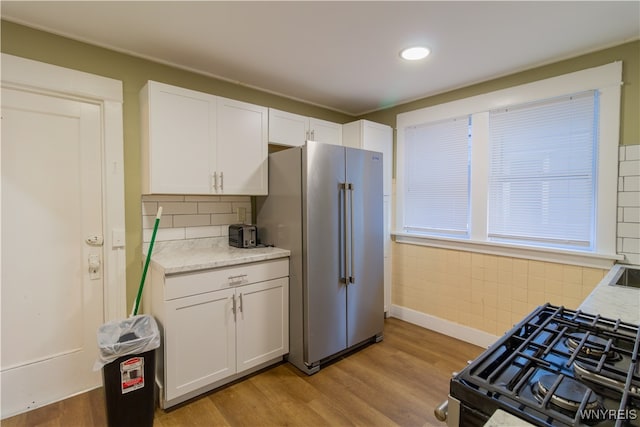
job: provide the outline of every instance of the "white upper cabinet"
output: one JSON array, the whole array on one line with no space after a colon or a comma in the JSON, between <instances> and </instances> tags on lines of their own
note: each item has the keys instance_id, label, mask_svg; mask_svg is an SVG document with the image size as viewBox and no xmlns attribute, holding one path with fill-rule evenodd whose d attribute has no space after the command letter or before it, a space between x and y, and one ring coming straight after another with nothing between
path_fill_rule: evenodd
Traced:
<instances>
[{"instance_id":1,"label":"white upper cabinet","mask_svg":"<svg viewBox=\"0 0 640 427\"><path fill-rule=\"evenodd\" d=\"M324 120L308 117L271 108L269 108L269 143L288 146L299 146L304 145L305 141L310 140L338 145L342 145L342 125Z\"/></svg>"},{"instance_id":2,"label":"white upper cabinet","mask_svg":"<svg viewBox=\"0 0 640 427\"><path fill-rule=\"evenodd\" d=\"M217 108L217 171L218 187L215 191L219 194L233 194L266 195L268 188L268 172L267 168L268 146L268 108L225 98L218 97Z\"/></svg>"},{"instance_id":3,"label":"white upper cabinet","mask_svg":"<svg viewBox=\"0 0 640 427\"><path fill-rule=\"evenodd\" d=\"M310 118L309 121L310 136L309 140L331 144L338 145L343 145L343 136L342 125L340 124L324 120L314 118Z\"/></svg>"},{"instance_id":4,"label":"white upper cabinet","mask_svg":"<svg viewBox=\"0 0 640 427\"><path fill-rule=\"evenodd\" d=\"M140 91L142 147L142 194L208 194L267 195L267 150L268 108L151 81Z\"/></svg>"},{"instance_id":5,"label":"white upper cabinet","mask_svg":"<svg viewBox=\"0 0 640 427\"><path fill-rule=\"evenodd\" d=\"M383 153L383 195L387 196L391 194L392 169L393 165L393 131L390 126L365 120L360 120L353 122L342 125L343 133L343 142L345 146L360 148Z\"/></svg>"},{"instance_id":6,"label":"white upper cabinet","mask_svg":"<svg viewBox=\"0 0 640 427\"><path fill-rule=\"evenodd\" d=\"M151 81L140 91L142 147L142 193L185 194L211 194L210 178L213 170L211 166L216 164L215 152L216 142L216 99L210 95Z\"/></svg>"},{"instance_id":7,"label":"white upper cabinet","mask_svg":"<svg viewBox=\"0 0 640 427\"><path fill-rule=\"evenodd\" d=\"M269 124L268 139L270 143L288 146L302 146L308 138L309 119L306 117L287 112L269 108Z\"/></svg>"}]
</instances>

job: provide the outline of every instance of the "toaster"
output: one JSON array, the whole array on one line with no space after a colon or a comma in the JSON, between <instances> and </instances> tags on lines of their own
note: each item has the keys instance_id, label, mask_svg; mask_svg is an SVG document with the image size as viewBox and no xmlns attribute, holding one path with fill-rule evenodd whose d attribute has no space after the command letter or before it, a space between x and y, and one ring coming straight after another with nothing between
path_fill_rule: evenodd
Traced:
<instances>
[{"instance_id":1,"label":"toaster","mask_svg":"<svg viewBox=\"0 0 640 427\"><path fill-rule=\"evenodd\" d=\"M254 225L237 224L229 225L229 246L241 248L251 248L256 247L257 243L257 227Z\"/></svg>"}]
</instances>

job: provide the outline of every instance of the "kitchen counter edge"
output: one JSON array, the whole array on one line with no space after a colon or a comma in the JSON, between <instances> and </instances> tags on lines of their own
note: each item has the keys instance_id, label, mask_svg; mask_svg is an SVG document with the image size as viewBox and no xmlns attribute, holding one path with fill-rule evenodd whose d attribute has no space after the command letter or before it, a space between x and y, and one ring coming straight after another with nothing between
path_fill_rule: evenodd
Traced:
<instances>
[{"instance_id":1,"label":"kitchen counter edge","mask_svg":"<svg viewBox=\"0 0 640 427\"><path fill-rule=\"evenodd\" d=\"M290 250L273 247L239 248L228 246L227 239L210 238L206 239L190 239L177 241L157 242L154 246L151 259L151 263L166 275L178 274L225 267L289 257ZM145 247L144 256L146 257L147 251Z\"/></svg>"},{"instance_id":2,"label":"kitchen counter edge","mask_svg":"<svg viewBox=\"0 0 640 427\"><path fill-rule=\"evenodd\" d=\"M640 324L640 289L636 288L612 285L611 284L621 268L637 268L637 266L630 266L622 264L615 264L581 304L578 309L585 313L599 314L603 317L618 319L625 322L637 325Z\"/></svg>"}]
</instances>

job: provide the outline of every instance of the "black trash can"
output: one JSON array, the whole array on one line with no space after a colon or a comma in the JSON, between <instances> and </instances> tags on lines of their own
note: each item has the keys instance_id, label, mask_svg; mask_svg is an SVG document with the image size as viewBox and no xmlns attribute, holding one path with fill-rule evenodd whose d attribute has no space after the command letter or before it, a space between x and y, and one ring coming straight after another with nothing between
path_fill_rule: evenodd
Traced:
<instances>
[{"instance_id":1,"label":"black trash can","mask_svg":"<svg viewBox=\"0 0 640 427\"><path fill-rule=\"evenodd\" d=\"M110 322L100 327L98 333L98 341L100 349L100 361L103 366L103 380L105 392L107 419L109 427L145 426L152 427L155 408L155 352L160 342L159 333L156 322L151 316L145 315L132 317L120 322Z\"/></svg>"}]
</instances>

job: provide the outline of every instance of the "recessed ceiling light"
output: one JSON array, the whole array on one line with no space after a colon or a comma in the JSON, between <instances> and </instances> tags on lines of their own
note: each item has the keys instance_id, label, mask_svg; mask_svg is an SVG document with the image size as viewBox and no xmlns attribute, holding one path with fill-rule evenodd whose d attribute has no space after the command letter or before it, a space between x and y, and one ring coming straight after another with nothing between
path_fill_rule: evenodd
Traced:
<instances>
[{"instance_id":1,"label":"recessed ceiling light","mask_svg":"<svg viewBox=\"0 0 640 427\"><path fill-rule=\"evenodd\" d=\"M428 48L420 46L413 47L407 48L401 51L400 55L403 59L408 60L418 60L423 59L430 54L430 50Z\"/></svg>"}]
</instances>

